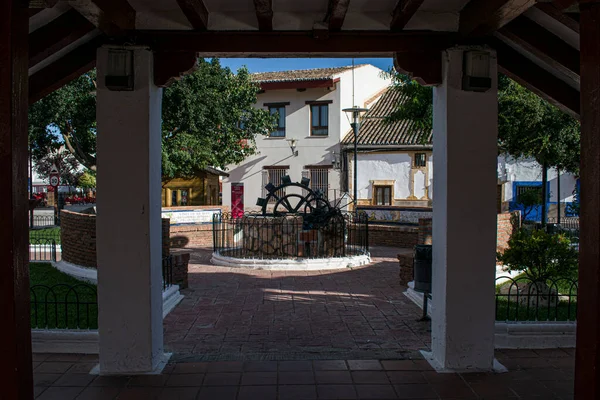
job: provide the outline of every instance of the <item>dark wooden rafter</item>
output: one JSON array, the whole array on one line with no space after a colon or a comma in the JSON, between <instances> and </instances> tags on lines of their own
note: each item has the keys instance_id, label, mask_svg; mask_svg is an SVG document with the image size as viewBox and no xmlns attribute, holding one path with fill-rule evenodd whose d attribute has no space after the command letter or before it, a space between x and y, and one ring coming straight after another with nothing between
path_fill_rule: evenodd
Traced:
<instances>
[{"instance_id":1,"label":"dark wooden rafter","mask_svg":"<svg viewBox=\"0 0 600 400\"><path fill-rule=\"evenodd\" d=\"M159 51L153 53L154 63L154 81L156 86L162 87L166 87L183 76L193 71L197 66L197 54L193 52L157 52Z\"/></svg>"},{"instance_id":2,"label":"dark wooden rafter","mask_svg":"<svg viewBox=\"0 0 600 400\"><path fill-rule=\"evenodd\" d=\"M101 10L100 21L99 20L100 28L106 31L110 25L114 26L123 31L135 29L136 10L129 4L127 0L93 0L91 1Z\"/></svg>"},{"instance_id":3,"label":"dark wooden rafter","mask_svg":"<svg viewBox=\"0 0 600 400\"><path fill-rule=\"evenodd\" d=\"M254 5L258 23L259 31L273 31L273 17L272 0L254 0Z\"/></svg>"},{"instance_id":4,"label":"dark wooden rafter","mask_svg":"<svg viewBox=\"0 0 600 400\"><path fill-rule=\"evenodd\" d=\"M565 13L554 5L550 3L539 3L535 7L557 21L564 25L573 31L579 33L580 29L579 22L570 15Z\"/></svg>"},{"instance_id":5,"label":"dark wooden rafter","mask_svg":"<svg viewBox=\"0 0 600 400\"><path fill-rule=\"evenodd\" d=\"M74 42L95 29L94 25L72 8L49 23L32 32L29 36L29 68L46 58Z\"/></svg>"},{"instance_id":6,"label":"dark wooden rafter","mask_svg":"<svg viewBox=\"0 0 600 400\"><path fill-rule=\"evenodd\" d=\"M464 36L481 36L486 35L500 28L508 23L536 4L537 0L471 0L463 9L460 14L459 27L460 34Z\"/></svg>"},{"instance_id":7,"label":"dark wooden rafter","mask_svg":"<svg viewBox=\"0 0 600 400\"><path fill-rule=\"evenodd\" d=\"M340 31L342 27L350 4L350 0L329 0L328 5L328 10L326 15L325 22L328 23L328 27L330 31Z\"/></svg>"},{"instance_id":8,"label":"dark wooden rafter","mask_svg":"<svg viewBox=\"0 0 600 400\"><path fill-rule=\"evenodd\" d=\"M409 76L420 84L426 86L438 85L442 83L442 51L431 51L427 52L396 53L393 60L395 70Z\"/></svg>"},{"instance_id":9,"label":"dark wooden rafter","mask_svg":"<svg viewBox=\"0 0 600 400\"><path fill-rule=\"evenodd\" d=\"M579 91L570 86L547 71L540 67L500 40L491 37L490 45L497 50L498 60L498 67L500 71L531 91L535 93L574 117L579 118L580 108L580 96Z\"/></svg>"},{"instance_id":10,"label":"dark wooden rafter","mask_svg":"<svg viewBox=\"0 0 600 400\"><path fill-rule=\"evenodd\" d=\"M42 98L78 77L82 74L94 68L96 61L96 54L97 48L105 41L103 36L94 39L80 46L61 58L40 70L29 77L29 103L31 104Z\"/></svg>"},{"instance_id":11,"label":"dark wooden rafter","mask_svg":"<svg viewBox=\"0 0 600 400\"><path fill-rule=\"evenodd\" d=\"M578 81L580 68L579 55L579 51L572 47L557 36L542 27L525 16L520 16L510 23L498 31L497 35L504 37L508 39L535 56L539 58L549 66L554 69L559 70L573 79Z\"/></svg>"},{"instance_id":12,"label":"dark wooden rafter","mask_svg":"<svg viewBox=\"0 0 600 400\"><path fill-rule=\"evenodd\" d=\"M58 0L27 0L22 3L25 3L25 6L31 9L38 9L51 8L55 6L58 2Z\"/></svg>"},{"instance_id":13,"label":"dark wooden rafter","mask_svg":"<svg viewBox=\"0 0 600 400\"><path fill-rule=\"evenodd\" d=\"M392 15L392 19L390 25L390 29L393 31L399 31L403 29L417 11L424 1L425 0L399 0L394 9Z\"/></svg>"},{"instance_id":14,"label":"dark wooden rafter","mask_svg":"<svg viewBox=\"0 0 600 400\"><path fill-rule=\"evenodd\" d=\"M452 33L438 32L418 32L408 31L398 32L364 31L356 32L350 31L330 32L327 38L317 39L313 38L313 31L283 32L220 32L211 31L203 32L175 31L139 31L135 32L137 43L151 46L154 50L169 51L188 51L199 52L204 57L218 56L223 57L291 57L311 55L316 56L349 56L366 55L391 56L396 52L440 50L450 47L455 41L456 35Z\"/></svg>"},{"instance_id":15,"label":"dark wooden rafter","mask_svg":"<svg viewBox=\"0 0 600 400\"><path fill-rule=\"evenodd\" d=\"M208 24L208 17L209 13L203 1L204 0L177 0L178 5L194 29L203 31L207 30Z\"/></svg>"}]
</instances>

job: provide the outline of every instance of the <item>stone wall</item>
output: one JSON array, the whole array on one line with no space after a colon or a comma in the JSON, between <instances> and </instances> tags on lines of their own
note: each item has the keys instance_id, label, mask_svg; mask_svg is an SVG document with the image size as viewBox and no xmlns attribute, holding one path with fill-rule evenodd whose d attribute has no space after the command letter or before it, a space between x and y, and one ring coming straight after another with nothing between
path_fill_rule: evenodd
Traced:
<instances>
[{"instance_id":1,"label":"stone wall","mask_svg":"<svg viewBox=\"0 0 600 400\"><path fill-rule=\"evenodd\" d=\"M508 248L508 242L513 232L513 226L511 221L511 217L515 214L517 219L520 212L508 212L506 213L498 214L497 231L497 251L502 252Z\"/></svg>"},{"instance_id":2,"label":"stone wall","mask_svg":"<svg viewBox=\"0 0 600 400\"><path fill-rule=\"evenodd\" d=\"M61 213L61 246L62 260L67 262L86 267L96 268L96 216L92 214L85 214L62 210Z\"/></svg>"}]
</instances>

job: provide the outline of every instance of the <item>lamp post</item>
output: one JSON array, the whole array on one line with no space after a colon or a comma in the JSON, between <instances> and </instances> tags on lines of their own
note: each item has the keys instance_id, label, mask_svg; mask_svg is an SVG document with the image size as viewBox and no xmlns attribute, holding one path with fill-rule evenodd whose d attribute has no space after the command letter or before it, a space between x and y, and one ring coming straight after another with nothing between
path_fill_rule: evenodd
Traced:
<instances>
[{"instance_id":1,"label":"lamp post","mask_svg":"<svg viewBox=\"0 0 600 400\"><path fill-rule=\"evenodd\" d=\"M361 115L368 111L368 109L355 106L351 108L342 109L342 111L346 112L347 117L353 130L354 138L354 158L353 165L354 163L353 172L353 194L354 210L356 211L358 204L357 172L357 138L360 126L360 119ZM350 116L352 117L352 121L350 121Z\"/></svg>"}]
</instances>

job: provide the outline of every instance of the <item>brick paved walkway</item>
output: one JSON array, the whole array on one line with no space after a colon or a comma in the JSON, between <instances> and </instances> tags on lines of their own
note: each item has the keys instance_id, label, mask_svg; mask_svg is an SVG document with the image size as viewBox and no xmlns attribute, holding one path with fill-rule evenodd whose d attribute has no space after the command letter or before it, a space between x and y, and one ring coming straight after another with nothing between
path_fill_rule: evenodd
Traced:
<instances>
[{"instance_id":1,"label":"brick paved walkway","mask_svg":"<svg viewBox=\"0 0 600 400\"><path fill-rule=\"evenodd\" d=\"M190 288L182 291L186 298L164 320L166 350L174 353L177 360L198 361L225 360L362 359L406 358L420 349L427 349L430 342L430 323L416 321L422 312L402 294L404 290L398 283L398 262L396 256L402 250L390 248L372 248L373 263L367 266L353 269L326 271L297 271L289 272L245 270L210 265L210 249L195 249L189 271Z\"/></svg>"},{"instance_id":2,"label":"brick paved walkway","mask_svg":"<svg viewBox=\"0 0 600 400\"><path fill-rule=\"evenodd\" d=\"M244 361L181 363L169 363L162 375L121 377L98 377L87 374L97 361L96 356L58 355L35 354L34 359L35 394L39 400L215 400L373 399L468 399L503 400L507 399L572 400L574 351L568 350L520 351L498 351L496 357L511 370L503 374L440 374L433 372L425 360L398 360L260 361Z\"/></svg>"}]
</instances>

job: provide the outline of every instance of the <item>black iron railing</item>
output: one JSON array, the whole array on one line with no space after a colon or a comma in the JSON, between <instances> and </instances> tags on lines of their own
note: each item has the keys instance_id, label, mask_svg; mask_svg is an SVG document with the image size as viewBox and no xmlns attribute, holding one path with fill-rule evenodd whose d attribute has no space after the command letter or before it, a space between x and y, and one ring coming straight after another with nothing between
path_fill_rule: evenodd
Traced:
<instances>
[{"instance_id":1,"label":"black iron railing","mask_svg":"<svg viewBox=\"0 0 600 400\"><path fill-rule=\"evenodd\" d=\"M56 261L57 259L56 240L52 238L30 238L29 243L29 261Z\"/></svg>"},{"instance_id":2,"label":"black iron railing","mask_svg":"<svg viewBox=\"0 0 600 400\"><path fill-rule=\"evenodd\" d=\"M214 252L222 255L236 258L275 259L320 258L342 257L368 254L368 218L366 214L339 214L317 224L312 223L301 214L279 215L278 216L246 213L242 217L234 218L230 213L223 213L213 215L213 234Z\"/></svg>"},{"instance_id":3,"label":"black iron railing","mask_svg":"<svg viewBox=\"0 0 600 400\"><path fill-rule=\"evenodd\" d=\"M500 277L496 278L496 321L576 321L578 284L576 280L564 278L541 281L534 281L524 275L516 278Z\"/></svg>"},{"instance_id":4,"label":"black iron railing","mask_svg":"<svg viewBox=\"0 0 600 400\"><path fill-rule=\"evenodd\" d=\"M560 224L556 223L558 222L556 218L548 218L549 229L556 233L562 233L573 239L576 239L578 242L580 229L579 228L579 217L561 217Z\"/></svg>"},{"instance_id":5,"label":"black iron railing","mask_svg":"<svg viewBox=\"0 0 600 400\"><path fill-rule=\"evenodd\" d=\"M162 266L163 286L163 291L164 291L173 285L173 257L171 254L170 256L164 257L162 261Z\"/></svg>"},{"instance_id":6,"label":"black iron railing","mask_svg":"<svg viewBox=\"0 0 600 400\"><path fill-rule=\"evenodd\" d=\"M81 283L76 285L58 284L52 286L42 285L35 285L30 288L31 308L31 327L41 329L98 329L98 311L96 286Z\"/></svg>"}]
</instances>

